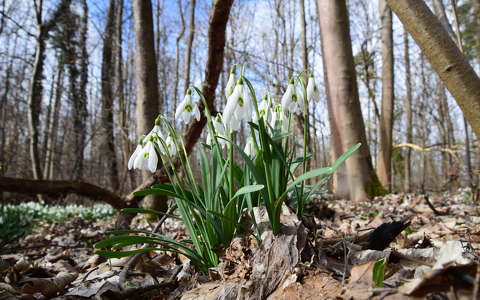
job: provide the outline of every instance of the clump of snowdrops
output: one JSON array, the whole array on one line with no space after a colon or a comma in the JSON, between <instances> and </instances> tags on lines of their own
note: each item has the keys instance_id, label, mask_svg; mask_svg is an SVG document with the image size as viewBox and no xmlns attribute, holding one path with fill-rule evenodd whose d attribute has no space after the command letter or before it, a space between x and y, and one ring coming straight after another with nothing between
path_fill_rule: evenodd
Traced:
<instances>
[{"instance_id":1,"label":"clump of snowdrops","mask_svg":"<svg viewBox=\"0 0 480 300\"><path fill-rule=\"evenodd\" d=\"M307 170L307 161L312 155L307 152L308 134L308 103L318 98L318 89L312 75L308 74L308 82L303 81L304 72L290 80L280 102L275 101L268 92L259 101L251 83L244 75L243 69L238 77L233 66L225 91L226 104L223 114L212 116L207 108L206 99L197 87L187 89L185 97L176 110L175 117L177 123L190 124L194 119L199 120L201 106L207 119L208 137L199 152L199 162L200 178L195 175L182 138L174 123L162 116L157 117L153 128L147 135L140 138L137 146L128 163L128 169L142 169L155 172L160 165L170 180L168 184L157 184L148 189L137 192L137 195L166 195L172 197L187 230L190 240L177 241L162 234L133 230L116 231L117 235L96 244L95 248L111 248L96 252L107 257L121 257L152 250L172 251L188 257L204 273L219 263L218 250L228 246L235 235L241 231L242 218L250 217L258 237L260 233L253 214L254 207L265 206L273 234L280 234L280 215L282 206L288 199L293 200L298 215L302 216L305 205L318 189L359 145L349 150L329 167ZM301 155L297 157L297 140L292 137L293 114L304 114L304 134ZM240 130L246 130L248 137L245 145L238 145L236 137ZM143 243L154 246L133 250L123 251L123 247ZM306 186L305 181L316 177L317 181L313 186ZM241 158L240 162L234 159L236 152Z\"/></svg>"}]
</instances>

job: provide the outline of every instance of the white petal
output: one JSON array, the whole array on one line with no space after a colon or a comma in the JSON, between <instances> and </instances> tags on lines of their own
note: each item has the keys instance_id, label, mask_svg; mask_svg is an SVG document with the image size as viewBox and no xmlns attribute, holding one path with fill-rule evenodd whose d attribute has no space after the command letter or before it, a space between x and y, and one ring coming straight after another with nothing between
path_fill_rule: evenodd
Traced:
<instances>
[{"instance_id":1,"label":"white petal","mask_svg":"<svg viewBox=\"0 0 480 300\"><path fill-rule=\"evenodd\" d=\"M200 112L197 104L194 104L193 113L194 115L196 120L199 121L200 119Z\"/></svg>"},{"instance_id":2,"label":"white petal","mask_svg":"<svg viewBox=\"0 0 480 300\"><path fill-rule=\"evenodd\" d=\"M131 156L128 162L128 169L131 170L134 164L134 162L136 158L142 151L143 150L141 145L139 144L138 144L134 152Z\"/></svg>"},{"instance_id":3,"label":"white petal","mask_svg":"<svg viewBox=\"0 0 480 300\"><path fill-rule=\"evenodd\" d=\"M292 102L293 88L293 84L289 84L286 91L283 96L281 102L282 107L284 110L288 110L291 102Z\"/></svg>"},{"instance_id":4,"label":"white petal","mask_svg":"<svg viewBox=\"0 0 480 300\"><path fill-rule=\"evenodd\" d=\"M175 119L178 119L183 112L185 111L185 107L188 103L189 105L189 99L192 97L188 94L187 94L184 99L179 105L176 110L175 115Z\"/></svg>"},{"instance_id":5,"label":"white petal","mask_svg":"<svg viewBox=\"0 0 480 300\"><path fill-rule=\"evenodd\" d=\"M153 143L150 143L148 162L148 169L153 173L156 171L158 160L157 154L153 145Z\"/></svg>"},{"instance_id":6,"label":"white petal","mask_svg":"<svg viewBox=\"0 0 480 300\"><path fill-rule=\"evenodd\" d=\"M235 84L235 78L234 73L230 73L230 74L226 87L226 93L227 99L233 92L233 91Z\"/></svg>"},{"instance_id":7,"label":"white petal","mask_svg":"<svg viewBox=\"0 0 480 300\"><path fill-rule=\"evenodd\" d=\"M225 127L229 127L229 123L230 123L233 116L235 110L237 106L237 102L238 98L236 98L236 94L234 92L229 98L227 101L227 104L224 110L223 115L223 122L225 126Z\"/></svg>"}]
</instances>

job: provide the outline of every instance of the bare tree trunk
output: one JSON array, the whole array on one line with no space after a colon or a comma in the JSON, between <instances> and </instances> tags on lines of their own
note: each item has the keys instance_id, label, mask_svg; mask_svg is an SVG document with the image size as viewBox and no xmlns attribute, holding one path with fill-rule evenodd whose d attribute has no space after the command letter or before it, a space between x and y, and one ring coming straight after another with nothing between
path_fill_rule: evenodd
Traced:
<instances>
[{"instance_id":1,"label":"bare tree trunk","mask_svg":"<svg viewBox=\"0 0 480 300\"><path fill-rule=\"evenodd\" d=\"M392 12L386 4L385 0L379 0L379 7L381 19L382 53L382 109L380 121L380 150L378 158L378 176L381 183L387 190L391 190L391 169L392 147L393 116L394 98L394 66L393 43Z\"/></svg>"},{"instance_id":2,"label":"bare tree trunk","mask_svg":"<svg viewBox=\"0 0 480 300\"><path fill-rule=\"evenodd\" d=\"M349 186L350 200L357 201L371 199L383 191L373 168L369 149L366 138L364 124L359 99L351 45L350 33L346 2L337 0L317 0L324 62L326 76L327 94L331 119L331 124L335 155L352 147L360 141L363 146L346 161L347 177L339 177L338 184Z\"/></svg>"},{"instance_id":3,"label":"bare tree trunk","mask_svg":"<svg viewBox=\"0 0 480 300\"><path fill-rule=\"evenodd\" d=\"M405 76L406 96L405 106L406 118L406 143L413 143L413 129L412 106L412 93L411 70L410 60L409 41L408 33L405 28L403 33L404 41ZM404 192L411 192L411 151L410 147L406 147L405 151L404 168L405 173L404 184Z\"/></svg>"},{"instance_id":4,"label":"bare tree trunk","mask_svg":"<svg viewBox=\"0 0 480 300\"><path fill-rule=\"evenodd\" d=\"M115 30L115 15L116 9L115 0L110 0L105 28L102 55L101 80L101 94L102 98L101 113L102 133L101 138L102 144L100 148L100 163L105 165L106 171L110 180L110 184L113 190L117 190L119 187L119 172L117 164L115 148L114 128L113 109L114 100L113 87L115 78L112 75L112 71L114 67L113 42Z\"/></svg>"},{"instance_id":5,"label":"bare tree trunk","mask_svg":"<svg viewBox=\"0 0 480 300\"><path fill-rule=\"evenodd\" d=\"M179 12L181 23L181 27L178 37L177 35L175 46L176 44L176 53L175 67L174 86L174 100L172 112L172 118L174 119L175 114L175 110L177 106L178 96L178 87L179 75L180 53L180 41L182 38L185 32L185 23L183 11L181 2L183 1L179 0L177 2L179 8Z\"/></svg>"},{"instance_id":6,"label":"bare tree trunk","mask_svg":"<svg viewBox=\"0 0 480 300\"><path fill-rule=\"evenodd\" d=\"M386 0L389 5L416 41L445 85L453 96L461 108L467 120L476 134L480 137L480 79L475 72L459 49L438 20L432 13L423 1L413 0L395 1L397 0Z\"/></svg>"},{"instance_id":7,"label":"bare tree trunk","mask_svg":"<svg viewBox=\"0 0 480 300\"><path fill-rule=\"evenodd\" d=\"M34 1L36 21L38 33L37 33L35 57L32 74L30 82L28 97L28 125L30 136L29 149L34 179L42 179L43 175L40 163L40 156L38 148L38 144L40 125L41 104L43 93L43 82L42 84L45 54L45 45L49 32L70 4L70 0L63 0L58 5L51 18L46 21L43 21L42 12L42 0L38 4Z\"/></svg>"},{"instance_id":8,"label":"bare tree trunk","mask_svg":"<svg viewBox=\"0 0 480 300\"><path fill-rule=\"evenodd\" d=\"M148 133L153 126L156 118L159 112L159 102L158 77L154 43L154 32L152 7L151 0L134 0L133 5L135 40L136 40L135 47L136 51L135 58L135 75L137 104L136 108L137 124L137 135L141 136ZM163 211L167 211L167 203L163 197L156 197L151 195L144 198L144 205L149 208ZM147 179L149 175L147 171L143 171L143 180Z\"/></svg>"},{"instance_id":9,"label":"bare tree trunk","mask_svg":"<svg viewBox=\"0 0 480 300\"><path fill-rule=\"evenodd\" d=\"M88 24L89 13L88 9L87 0L82 0L80 1L83 12L80 22L79 48L80 52L79 59L80 72L79 77L79 88L78 93L79 97L78 106L78 119L74 118L74 122L76 122L75 130L80 132L77 143L79 165L78 163L78 172L76 178L79 179L83 177L84 161L84 151L86 143L86 136L87 130L86 126L88 114L87 105L88 100L87 97L88 73L89 58L87 50Z\"/></svg>"},{"instance_id":10,"label":"bare tree trunk","mask_svg":"<svg viewBox=\"0 0 480 300\"><path fill-rule=\"evenodd\" d=\"M189 19L189 33L187 39L186 45L185 62L184 68L185 78L185 82L184 91L188 90L187 89L190 85L190 76L191 62L192 50L195 33L195 14L196 0L191 0L190 2Z\"/></svg>"},{"instance_id":11,"label":"bare tree trunk","mask_svg":"<svg viewBox=\"0 0 480 300\"><path fill-rule=\"evenodd\" d=\"M51 179L53 169L51 166L53 162L52 160L55 149L54 148L57 135L59 113L61 105L61 99L63 92L63 77L64 65L60 62L61 58L57 59L59 61L57 74L57 78L55 86L55 94L49 117L48 117L50 121L47 128L48 138L46 141L46 147L44 165L44 179Z\"/></svg>"}]
</instances>

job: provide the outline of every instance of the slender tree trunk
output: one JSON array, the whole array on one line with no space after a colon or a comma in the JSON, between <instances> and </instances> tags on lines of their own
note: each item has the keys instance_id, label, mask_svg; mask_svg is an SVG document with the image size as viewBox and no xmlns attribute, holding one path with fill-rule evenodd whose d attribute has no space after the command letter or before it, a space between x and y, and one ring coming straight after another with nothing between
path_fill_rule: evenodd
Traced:
<instances>
[{"instance_id":1,"label":"slender tree trunk","mask_svg":"<svg viewBox=\"0 0 480 300\"><path fill-rule=\"evenodd\" d=\"M52 106L50 112L49 119L50 121L47 128L48 138L46 141L46 147L44 165L44 178L47 180L51 179L52 171L53 171L51 167L52 163L53 154L55 150L55 143L57 134L58 126L58 120L62 94L63 94L63 77L64 65L60 62L61 58L57 59L59 61L57 74L57 78L55 86L55 93Z\"/></svg>"},{"instance_id":2,"label":"slender tree trunk","mask_svg":"<svg viewBox=\"0 0 480 300\"><path fill-rule=\"evenodd\" d=\"M433 68L439 75L443 82L457 102L475 133L480 137L480 79L475 72L459 49L438 20L432 13L423 1L413 0L405 0L401 1L391 0L386 0L389 5L416 41L431 64Z\"/></svg>"},{"instance_id":3,"label":"slender tree trunk","mask_svg":"<svg viewBox=\"0 0 480 300\"><path fill-rule=\"evenodd\" d=\"M182 2L183 1L179 0L177 2L179 8L179 12L181 23L181 27L178 37L177 35L175 46L176 44L176 56L175 65L174 86L174 97L173 101L175 102L173 104L172 115L173 120L175 115L175 110L177 106L178 96L178 87L179 75L180 53L180 42L185 32L185 23L183 11L182 6Z\"/></svg>"},{"instance_id":4,"label":"slender tree trunk","mask_svg":"<svg viewBox=\"0 0 480 300\"><path fill-rule=\"evenodd\" d=\"M405 76L406 98L405 102L406 122L406 143L413 143L413 130L412 97L411 69L410 60L409 41L408 32L404 28L404 50ZM404 192L411 192L411 151L410 147L406 147L405 152L404 169L405 173L404 184Z\"/></svg>"},{"instance_id":5,"label":"slender tree trunk","mask_svg":"<svg viewBox=\"0 0 480 300\"><path fill-rule=\"evenodd\" d=\"M106 171L110 180L110 184L113 190L117 190L119 187L119 172L117 164L115 148L114 125L113 111L114 107L114 100L113 87L115 78L112 76L114 68L113 44L115 31L115 15L116 9L115 0L110 0L104 34L102 57L101 78L101 94L102 98L101 115L102 136L101 138L102 144L100 148L100 162L105 164Z\"/></svg>"},{"instance_id":6,"label":"slender tree trunk","mask_svg":"<svg viewBox=\"0 0 480 300\"><path fill-rule=\"evenodd\" d=\"M137 106L136 105L137 127L137 135L141 136L148 133L151 129L159 112L159 102L158 77L154 43L154 33L152 5L150 0L133 0L133 9L135 37L136 42L135 47L136 52L135 57L135 74ZM162 197L148 196L144 199L146 207L163 211L167 210L166 200ZM143 175L144 180L150 175L144 170Z\"/></svg>"},{"instance_id":7,"label":"slender tree trunk","mask_svg":"<svg viewBox=\"0 0 480 300\"><path fill-rule=\"evenodd\" d=\"M382 184L387 190L391 190L391 169L392 147L393 116L394 98L394 66L393 43L392 12L386 4L385 0L380 0L379 5L381 20L382 51L382 108L380 124L380 150L378 158L378 173L379 179Z\"/></svg>"},{"instance_id":8,"label":"slender tree trunk","mask_svg":"<svg viewBox=\"0 0 480 300\"><path fill-rule=\"evenodd\" d=\"M195 16L196 0L191 0L190 2L189 19L189 33L187 39L186 45L185 62L184 70L185 76L185 82L184 91L186 91L190 85L190 75L192 50L195 33Z\"/></svg>"},{"instance_id":9,"label":"slender tree trunk","mask_svg":"<svg viewBox=\"0 0 480 300\"><path fill-rule=\"evenodd\" d=\"M373 168L369 149L366 138L364 124L360 105L350 37L349 21L347 12L346 1L342 0L319 0L317 4L320 23L320 28L325 71L327 75L326 82L328 89L327 97L329 105L335 156L339 153L347 150L357 143L362 142L362 147L357 151L346 161L347 177L339 178L338 184L349 186L350 200L357 201L371 199L383 191Z\"/></svg>"}]
</instances>

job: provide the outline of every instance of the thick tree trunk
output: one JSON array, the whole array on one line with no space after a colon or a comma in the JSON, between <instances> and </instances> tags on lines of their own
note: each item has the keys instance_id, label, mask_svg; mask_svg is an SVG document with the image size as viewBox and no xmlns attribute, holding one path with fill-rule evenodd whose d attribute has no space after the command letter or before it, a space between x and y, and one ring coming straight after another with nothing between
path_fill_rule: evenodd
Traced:
<instances>
[{"instance_id":1,"label":"thick tree trunk","mask_svg":"<svg viewBox=\"0 0 480 300\"><path fill-rule=\"evenodd\" d=\"M158 79L157 66L154 45L154 34L153 17L151 0L133 0L134 27L136 44L135 42L135 74L137 106L136 105L137 128L137 135L141 136L148 133L154 125L155 120L159 112L160 103L159 102ZM165 197L159 197L151 195L144 198L144 206L153 209L163 211L167 211L167 205ZM143 179L146 180L149 176L148 171L142 171Z\"/></svg>"},{"instance_id":2,"label":"thick tree trunk","mask_svg":"<svg viewBox=\"0 0 480 300\"><path fill-rule=\"evenodd\" d=\"M176 54L175 65L174 86L174 93L173 106L175 109L172 110L172 117L174 120L176 106L177 108L178 94L178 86L179 76L180 54L180 41L182 38L186 30L184 16L182 6L182 2L183 1L179 0L177 2L179 8L179 12L181 23L181 28L179 33L176 39L176 44L175 42L176 48L175 52Z\"/></svg>"},{"instance_id":3,"label":"thick tree trunk","mask_svg":"<svg viewBox=\"0 0 480 300\"><path fill-rule=\"evenodd\" d=\"M115 30L115 15L116 9L115 0L110 0L105 28L102 55L101 80L101 95L102 99L101 112L102 136L101 138L102 144L99 150L100 152L100 163L105 165L106 171L110 180L110 184L113 190L117 190L119 187L119 173L117 164L115 148L114 125L113 113L114 105L114 98L113 87L115 79L112 75L116 74L111 72L114 68L113 42Z\"/></svg>"},{"instance_id":4,"label":"thick tree trunk","mask_svg":"<svg viewBox=\"0 0 480 300\"><path fill-rule=\"evenodd\" d=\"M378 159L378 176L381 183L387 190L391 190L391 169L392 147L393 118L394 98L394 66L393 41L392 12L386 4L384 0L379 0L379 7L381 18L382 56L382 99L380 123L380 149Z\"/></svg>"},{"instance_id":5,"label":"thick tree trunk","mask_svg":"<svg viewBox=\"0 0 480 300\"><path fill-rule=\"evenodd\" d=\"M386 0L389 5L404 25L420 47L443 82L457 102L476 135L480 137L480 79L452 39L436 17L432 13L423 1L413 0L405 0L401 1L393 0Z\"/></svg>"},{"instance_id":6,"label":"thick tree trunk","mask_svg":"<svg viewBox=\"0 0 480 300\"><path fill-rule=\"evenodd\" d=\"M413 144L413 130L412 97L411 67L410 62L409 40L408 33L405 28L404 33L404 49L405 77L406 97L405 101L406 123L406 143ZM404 168L405 175L404 182L404 192L411 192L411 151L410 147L406 147L405 151Z\"/></svg>"},{"instance_id":7,"label":"thick tree trunk","mask_svg":"<svg viewBox=\"0 0 480 300\"><path fill-rule=\"evenodd\" d=\"M360 105L353 59L346 2L337 0L319 0L317 4L319 17L325 73L326 73L327 96L330 112L334 154L346 151L357 143L361 142L363 146L346 161L348 184L345 177L337 177L339 186L349 186L350 200L357 201L371 199L377 194L384 192L373 169L370 153L366 138L364 124Z\"/></svg>"}]
</instances>

